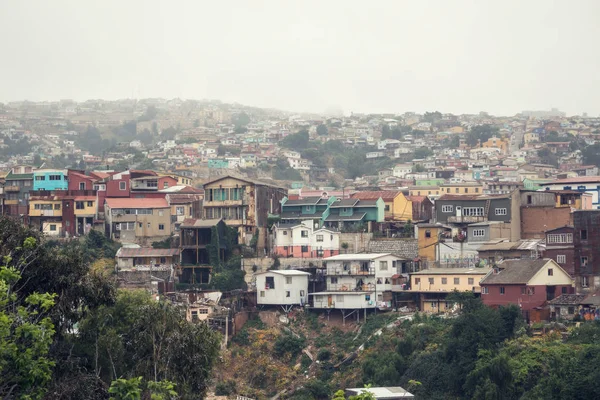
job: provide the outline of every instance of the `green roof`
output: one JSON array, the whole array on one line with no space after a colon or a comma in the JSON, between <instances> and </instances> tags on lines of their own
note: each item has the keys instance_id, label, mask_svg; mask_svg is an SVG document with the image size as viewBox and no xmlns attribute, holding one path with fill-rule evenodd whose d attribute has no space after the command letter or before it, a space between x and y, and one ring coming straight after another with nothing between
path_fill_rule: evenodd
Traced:
<instances>
[{"instance_id":1,"label":"green roof","mask_svg":"<svg viewBox=\"0 0 600 400\"><path fill-rule=\"evenodd\" d=\"M9 173L6 177L5 179L8 180L22 180L33 179L33 175L32 173L24 174L17 174Z\"/></svg>"}]
</instances>

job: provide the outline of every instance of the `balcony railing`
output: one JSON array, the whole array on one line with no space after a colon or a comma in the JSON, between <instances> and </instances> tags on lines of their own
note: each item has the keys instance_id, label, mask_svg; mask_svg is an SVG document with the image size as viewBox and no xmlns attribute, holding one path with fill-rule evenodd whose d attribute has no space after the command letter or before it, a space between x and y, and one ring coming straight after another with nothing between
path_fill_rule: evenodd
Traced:
<instances>
[{"instance_id":1,"label":"balcony railing","mask_svg":"<svg viewBox=\"0 0 600 400\"><path fill-rule=\"evenodd\" d=\"M131 267L119 267L120 272L121 271L169 271L173 268L173 264L156 264L152 265L138 265Z\"/></svg>"},{"instance_id":2,"label":"balcony railing","mask_svg":"<svg viewBox=\"0 0 600 400\"><path fill-rule=\"evenodd\" d=\"M10 185L12 186L5 186L4 189L7 192L18 192L20 191L20 187L15 185Z\"/></svg>"},{"instance_id":3,"label":"balcony railing","mask_svg":"<svg viewBox=\"0 0 600 400\"><path fill-rule=\"evenodd\" d=\"M337 267L335 268L327 268L326 275L339 276L344 276L342 275L351 276L356 275L360 276L364 276L375 275L375 268L373 267L364 268L356 267L342 268L344 267Z\"/></svg>"},{"instance_id":4,"label":"balcony railing","mask_svg":"<svg viewBox=\"0 0 600 400\"><path fill-rule=\"evenodd\" d=\"M366 283L361 285L351 284L327 284L327 291L353 292L358 291L375 291L376 287L375 283Z\"/></svg>"},{"instance_id":5,"label":"balcony railing","mask_svg":"<svg viewBox=\"0 0 600 400\"><path fill-rule=\"evenodd\" d=\"M472 223L483 222L487 221L487 217L485 216L449 216L447 222L452 223Z\"/></svg>"}]
</instances>

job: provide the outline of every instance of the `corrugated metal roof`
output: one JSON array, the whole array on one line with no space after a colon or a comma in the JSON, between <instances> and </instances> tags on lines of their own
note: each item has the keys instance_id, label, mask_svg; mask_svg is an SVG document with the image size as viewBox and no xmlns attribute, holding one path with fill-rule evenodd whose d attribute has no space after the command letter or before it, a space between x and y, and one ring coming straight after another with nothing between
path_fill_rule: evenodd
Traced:
<instances>
[{"instance_id":1,"label":"corrugated metal roof","mask_svg":"<svg viewBox=\"0 0 600 400\"><path fill-rule=\"evenodd\" d=\"M179 249L159 249L143 247L141 248L126 248L122 247L117 251L116 258L133 257L157 257L178 256L180 252Z\"/></svg>"},{"instance_id":2,"label":"corrugated metal roof","mask_svg":"<svg viewBox=\"0 0 600 400\"><path fill-rule=\"evenodd\" d=\"M390 253L358 253L356 254L342 254L325 258L324 261L360 261L373 260L385 256L393 255Z\"/></svg>"},{"instance_id":3,"label":"corrugated metal roof","mask_svg":"<svg viewBox=\"0 0 600 400\"><path fill-rule=\"evenodd\" d=\"M381 198L385 201L391 201L399 195L403 193L399 191L359 191L361 192L356 192L351 195L351 197L363 200L372 199L376 200Z\"/></svg>"},{"instance_id":4,"label":"corrugated metal roof","mask_svg":"<svg viewBox=\"0 0 600 400\"><path fill-rule=\"evenodd\" d=\"M169 206L165 198L107 198L105 200L107 206L113 209L124 208L168 208Z\"/></svg>"},{"instance_id":5,"label":"corrugated metal roof","mask_svg":"<svg viewBox=\"0 0 600 400\"><path fill-rule=\"evenodd\" d=\"M543 268L548 263L552 261L548 259L534 259L530 260L507 260L497 265L500 269L498 273L491 273L480 283L484 284L527 284L539 270Z\"/></svg>"},{"instance_id":6,"label":"corrugated metal roof","mask_svg":"<svg viewBox=\"0 0 600 400\"><path fill-rule=\"evenodd\" d=\"M267 271L254 274L257 275L270 273L274 273L286 276L296 276L303 275L307 276L312 274L307 272L296 270L269 270L271 271Z\"/></svg>"},{"instance_id":7,"label":"corrugated metal roof","mask_svg":"<svg viewBox=\"0 0 600 400\"><path fill-rule=\"evenodd\" d=\"M194 228L211 227L216 225L222 220L220 219L200 219L188 218L183 221L181 225L182 228Z\"/></svg>"}]
</instances>

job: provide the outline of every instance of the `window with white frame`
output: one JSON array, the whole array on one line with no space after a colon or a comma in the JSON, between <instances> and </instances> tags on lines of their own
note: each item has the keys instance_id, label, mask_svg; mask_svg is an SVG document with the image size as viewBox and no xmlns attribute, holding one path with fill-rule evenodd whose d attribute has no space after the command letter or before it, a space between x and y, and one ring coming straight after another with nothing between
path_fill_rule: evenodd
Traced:
<instances>
[{"instance_id":1,"label":"window with white frame","mask_svg":"<svg viewBox=\"0 0 600 400\"><path fill-rule=\"evenodd\" d=\"M185 209L184 206L177 206L176 209L176 215L179 216L183 216L184 214Z\"/></svg>"},{"instance_id":2,"label":"window with white frame","mask_svg":"<svg viewBox=\"0 0 600 400\"><path fill-rule=\"evenodd\" d=\"M292 278L291 276L287 276L286 279L286 284L291 284L292 282Z\"/></svg>"},{"instance_id":3,"label":"window with white frame","mask_svg":"<svg viewBox=\"0 0 600 400\"><path fill-rule=\"evenodd\" d=\"M383 271L387 271L388 269L388 262L386 261L380 261L379 264L380 270Z\"/></svg>"},{"instance_id":4,"label":"window with white frame","mask_svg":"<svg viewBox=\"0 0 600 400\"><path fill-rule=\"evenodd\" d=\"M452 205L442 205L442 212L445 213L452 213L454 210L454 206Z\"/></svg>"},{"instance_id":5,"label":"window with white frame","mask_svg":"<svg viewBox=\"0 0 600 400\"><path fill-rule=\"evenodd\" d=\"M564 233L560 234L548 234L547 237L547 242L548 244L561 243L572 243L573 241L573 237L572 233Z\"/></svg>"},{"instance_id":6,"label":"window with white frame","mask_svg":"<svg viewBox=\"0 0 600 400\"><path fill-rule=\"evenodd\" d=\"M557 257L556 259L557 263L562 264L566 263L566 255L557 255Z\"/></svg>"},{"instance_id":7,"label":"window with white frame","mask_svg":"<svg viewBox=\"0 0 600 400\"><path fill-rule=\"evenodd\" d=\"M499 216L503 215L507 215L507 208L495 208L495 215Z\"/></svg>"},{"instance_id":8,"label":"window with white frame","mask_svg":"<svg viewBox=\"0 0 600 400\"><path fill-rule=\"evenodd\" d=\"M307 238L308 236L308 231L306 230L302 230L301 233L301 237L303 238Z\"/></svg>"},{"instance_id":9,"label":"window with white frame","mask_svg":"<svg viewBox=\"0 0 600 400\"><path fill-rule=\"evenodd\" d=\"M126 182L122 181L123 182L119 182L119 190L126 190Z\"/></svg>"},{"instance_id":10,"label":"window with white frame","mask_svg":"<svg viewBox=\"0 0 600 400\"><path fill-rule=\"evenodd\" d=\"M463 207L462 211L462 215L465 216L483 216L484 214L484 208L482 207Z\"/></svg>"},{"instance_id":11,"label":"window with white frame","mask_svg":"<svg viewBox=\"0 0 600 400\"><path fill-rule=\"evenodd\" d=\"M324 236L322 235L316 235L316 241L319 242L323 242L324 240Z\"/></svg>"},{"instance_id":12,"label":"window with white frame","mask_svg":"<svg viewBox=\"0 0 600 400\"><path fill-rule=\"evenodd\" d=\"M475 237L484 237L485 235L485 229L474 229L472 232L472 236Z\"/></svg>"}]
</instances>

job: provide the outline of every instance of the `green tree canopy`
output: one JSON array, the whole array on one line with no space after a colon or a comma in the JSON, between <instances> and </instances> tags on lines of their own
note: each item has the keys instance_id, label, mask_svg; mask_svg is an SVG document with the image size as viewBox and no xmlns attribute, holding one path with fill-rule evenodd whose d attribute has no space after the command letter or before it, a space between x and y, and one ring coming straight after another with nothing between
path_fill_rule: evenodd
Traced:
<instances>
[{"instance_id":1,"label":"green tree canopy","mask_svg":"<svg viewBox=\"0 0 600 400\"><path fill-rule=\"evenodd\" d=\"M309 134L307 130L302 130L294 134L287 135L282 141L281 139L280 145L289 149L299 151L305 149L309 146Z\"/></svg>"}]
</instances>

